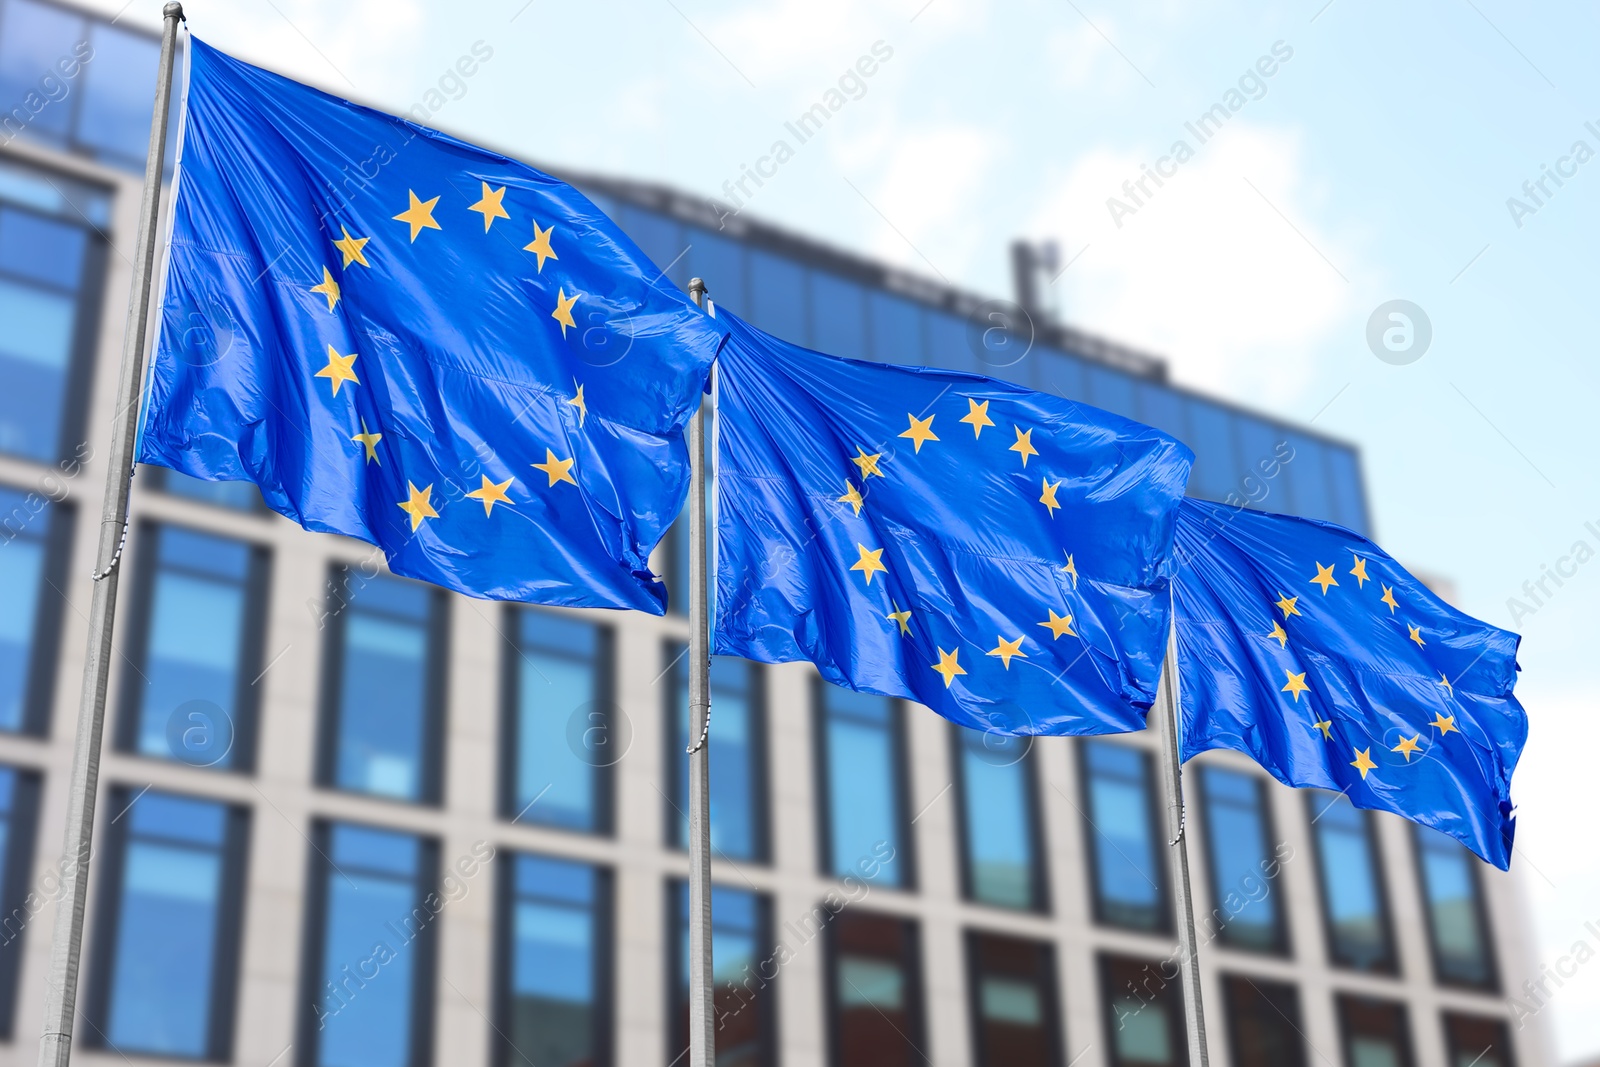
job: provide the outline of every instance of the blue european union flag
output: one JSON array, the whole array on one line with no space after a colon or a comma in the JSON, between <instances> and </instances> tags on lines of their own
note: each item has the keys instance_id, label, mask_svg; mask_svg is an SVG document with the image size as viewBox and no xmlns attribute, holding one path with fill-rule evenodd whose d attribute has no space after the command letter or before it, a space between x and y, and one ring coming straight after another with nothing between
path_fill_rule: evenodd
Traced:
<instances>
[{"instance_id":1,"label":"blue european union flag","mask_svg":"<svg viewBox=\"0 0 1600 1067\"><path fill-rule=\"evenodd\" d=\"M1209 748L1231 748L1247 753L1284 784L1344 791L1356 806L1390 811L1460 839L1486 861L1508 868L1515 826L1509 792L1511 776L1528 734L1527 716L1513 695L1518 637L1452 609L1371 541L1334 524L1187 500L1178 513L1176 621L1185 759Z\"/></svg>"},{"instance_id":2,"label":"blue european union flag","mask_svg":"<svg viewBox=\"0 0 1600 1067\"><path fill-rule=\"evenodd\" d=\"M193 40L170 260L138 458L206 479L254 481L271 507L312 530L355 536L382 548L393 570L476 596L662 612L666 592L648 569L648 554L681 507L689 483L682 429L695 408L722 334L597 208L573 188L525 165L251 66Z\"/></svg>"},{"instance_id":3,"label":"blue european union flag","mask_svg":"<svg viewBox=\"0 0 1600 1067\"><path fill-rule=\"evenodd\" d=\"M1000 734L1086 734L1140 730L1153 700L1168 637L1174 520L1193 458L1188 448L1163 433L1099 410L981 376L835 358L776 340L718 309L729 336L719 358L717 513L716 651L768 662L811 660L827 680L854 690L914 699L962 725Z\"/></svg>"}]
</instances>

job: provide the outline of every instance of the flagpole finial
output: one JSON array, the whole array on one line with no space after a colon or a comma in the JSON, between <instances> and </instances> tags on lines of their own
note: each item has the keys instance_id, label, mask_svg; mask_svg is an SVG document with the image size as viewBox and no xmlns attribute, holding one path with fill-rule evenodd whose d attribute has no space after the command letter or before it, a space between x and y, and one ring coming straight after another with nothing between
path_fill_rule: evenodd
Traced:
<instances>
[{"instance_id":1,"label":"flagpole finial","mask_svg":"<svg viewBox=\"0 0 1600 1067\"><path fill-rule=\"evenodd\" d=\"M703 279L696 277L690 280L688 288L690 296L699 304L707 291L707 287Z\"/></svg>"},{"instance_id":2,"label":"flagpole finial","mask_svg":"<svg viewBox=\"0 0 1600 1067\"><path fill-rule=\"evenodd\" d=\"M181 21L186 21L182 4L177 2L167 2L163 9L163 15L164 19L177 19Z\"/></svg>"}]
</instances>

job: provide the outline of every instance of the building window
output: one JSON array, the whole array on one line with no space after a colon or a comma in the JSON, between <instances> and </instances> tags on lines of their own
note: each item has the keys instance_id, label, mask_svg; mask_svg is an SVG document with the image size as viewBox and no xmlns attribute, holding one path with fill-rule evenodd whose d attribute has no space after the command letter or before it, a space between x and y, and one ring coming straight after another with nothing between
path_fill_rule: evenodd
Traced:
<instances>
[{"instance_id":1,"label":"building window","mask_svg":"<svg viewBox=\"0 0 1600 1067\"><path fill-rule=\"evenodd\" d=\"M1059 1011L1055 984L1053 951L1048 944L968 931L966 938L968 979L975 1059L979 1067L1053 1067L1060 1063L1061 1036L1058 1030Z\"/></svg>"},{"instance_id":2,"label":"building window","mask_svg":"<svg viewBox=\"0 0 1600 1067\"><path fill-rule=\"evenodd\" d=\"M1478 861L1462 844L1432 829L1412 823L1423 897L1428 915L1436 979L1441 983L1490 990L1498 986L1477 869Z\"/></svg>"},{"instance_id":3,"label":"building window","mask_svg":"<svg viewBox=\"0 0 1600 1067\"><path fill-rule=\"evenodd\" d=\"M255 483L247 481L213 481L196 478L173 469L153 465L140 467L141 478L148 478L153 486L163 492L217 506L245 512L265 511L266 506Z\"/></svg>"},{"instance_id":4,"label":"building window","mask_svg":"<svg viewBox=\"0 0 1600 1067\"><path fill-rule=\"evenodd\" d=\"M927 1061L920 988L920 962L917 927L913 921L846 911L839 913L828 927L829 953L827 979L830 1025L830 1062L833 1067L919 1067Z\"/></svg>"},{"instance_id":5,"label":"building window","mask_svg":"<svg viewBox=\"0 0 1600 1067\"><path fill-rule=\"evenodd\" d=\"M518 854L501 866L500 952L497 956L499 1039L496 1063L504 1067L528 1063L546 1067L603 1067L611 1062L610 881L606 872L582 863Z\"/></svg>"},{"instance_id":6,"label":"building window","mask_svg":"<svg viewBox=\"0 0 1600 1067\"><path fill-rule=\"evenodd\" d=\"M1040 853L1036 787L1031 753L1032 739L978 731L952 724L953 773L960 805L960 844L963 861L963 891L968 899L1004 908L1045 911L1046 891Z\"/></svg>"},{"instance_id":7,"label":"building window","mask_svg":"<svg viewBox=\"0 0 1600 1067\"><path fill-rule=\"evenodd\" d=\"M505 741L502 747L502 815L513 820L593 833L611 831L611 769L627 750L626 727L612 700L613 646L610 631L570 616L523 608L507 608L507 632L514 636L505 660Z\"/></svg>"},{"instance_id":8,"label":"building window","mask_svg":"<svg viewBox=\"0 0 1600 1067\"><path fill-rule=\"evenodd\" d=\"M106 215L106 197L64 179L12 164L0 164L0 321L6 325L0 343L0 451L47 462L81 454L81 381L96 329L105 243L84 220ZM0 56L9 43L6 27L18 5L11 0L0 12ZM89 208L85 216L76 214L80 206ZM15 102L21 93L0 98ZM10 117L0 113L0 126Z\"/></svg>"},{"instance_id":9,"label":"building window","mask_svg":"<svg viewBox=\"0 0 1600 1067\"><path fill-rule=\"evenodd\" d=\"M816 750L818 754L819 837L821 869L826 875L866 877L887 885L905 887L912 883L905 805L905 763L901 704L889 698L861 694L818 680L814 682L816 706Z\"/></svg>"},{"instance_id":10,"label":"building window","mask_svg":"<svg viewBox=\"0 0 1600 1067\"><path fill-rule=\"evenodd\" d=\"M436 928L438 848L434 842L410 834L343 823L317 822L313 828L307 942L299 1052L302 1067L424 1067L432 1059L432 1017Z\"/></svg>"},{"instance_id":11,"label":"building window","mask_svg":"<svg viewBox=\"0 0 1600 1067\"><path fill-rule=\"evenodd\" d=\"M770 905L765 897L743 890L714 886L712 890L713 1013L715 1018L717 1067L768 1067L775 1062L774 1047L776 1000L772 984L779 966L772 949ZM682 1062L689 1046L689 898L687 882L675 880L668 885L670 1018L672 1022L672 1043L667 1057L669 1065ZM808 930L807 939L817 936L820 928Z\"/></svg>"},{"instance_id":12,"label":"building window","mask_svg":"<svg viewBox=\"0 0 1600 1067\"><path fill-rule=\"evenodd\" d=\"M1337 1010L1343 1040L1347 1067L1414 1067L1405 1008L1397 1003L1349 995L1338 995Z\"/></svg>"},{"instance_id":13,"label":"building window","mask_svg":"<svg viewBox=\"0 0 1600 1067\"><path fill-rule=\"evenodd\" d=\"M1165 961L1150 961L1103 955L1100 959L1102 991L1111 1067L1186 1067L1188 1052L1180 989L1176 981L1169 982L1162 977L1162 969L1170 965Z\"/></svg>"},{"instance_id":14,"label":"building window","mask_svg":"<svg viewBox=\"0 0 1600 1067\"><path fill-rule=\"evenodd\" d=\"M437 803L440 796L447 602L442 591L420 583L382 575L369 578L350 568L335 568L325 614L327 644L319 766L319 783L336 788L406 801Z\"/></svg>"},{"instance_id":15,"label":"building window","mask_svg":"<svg viewBox=\"0 0 1600 1067\"><path fill-rule=\"evenodd\" d=\"M759 668L741 659L713 657L711 667L711 723L708 743L710 771L710 832L712 848L724 858L760 861L766 858L765 733ZM688 701L688 663L683 644L668 644L666 651L669 665L667 753L667 774L675 800L666 817L669 843L684 848L688 838L688 747L691 743Z\"/></svg>"},{"instance_id":16,"label":"building window","mask_svg":"<svg viewBox=\"0 0 1600 1067\"><path fill-rule=\"evenodd\" d=\"M1079 744L1085 799L1084 812L1092 842L1090 866L1096 919L1100 923L1140 930L1165 932L1171 927L1164 865L1161 858L1150 755L1138 747L1090 739Z\"/></svg>"},{"instance_id":17,"label":"building window","mask_svg":"<svg viewBox=\"0 0 1600 1067\"><path fill-rule=\"evenodd\" d=\"M1512 1045L1504 1020L1447 1013L1444 1017L1444 1024L1450 1067L1515 1067Z\"/></svg>"},{"instance_id":18,"label":"building window","mask_svg":"<svg viewBox=\"0 0 1600 1067\"><path fill-rule=\"evenodd\" d=\"M205 767L250 769L259 688L254 684L260 671L268 571L267 552L233 540L185 529L151 524L142 527L137 583L131 610L136 620L130 639L130 663L124 672L118 740L120 749Z\"/></svg>"},{"instance_id":19,"label":"building window","mask_svg":"<svg viewBox=\"0 0 1600 1067\"><path fill-rule=\"evenodd\" d=\"M1305 794L1321 884L1324 922L1331 960L1336 964L1361 970L1394 973L1396 966L1382 872L1370 814L1354 807L1344 795L1315 792Z\"/></svg>"},{"instance_id":20,"label":"building window","mask_svg":"<svg viewBox=\"0 0 1600 1067\"><path fill-rule=\"evenodd\" d=\"M73 512L70 505L49 502L43 496L0 487L0 731L45 734L54 690L61 609L64 598L57 593L70 544Z\"/></svg>"},{"instance_id":21,"label":"building window","mask_svg":"<svg viewBox=\"0 0 1600 1067\"><path fill-rule=\"evenodd\" d=\"M1286 938L1276 881L1280 866L1274 843L1263 778L1214 766L1202 766L1200 772L1213 912L1209 918L1223 943L1233 947L1270 952L1285 952Z\"/></svg>"},{"instance_id":22,"label":"building window","mask_svg":"<svg viewBox=\"0 0 1600 1067\"><path fill-rule=\"evenodd\" d=\"M1298 993L1294 986L1240 975L1224 975L1222 980L1233 1067L1305 1067L1306 1060L1300 1015Z\"/></svg>"},{"instance_id":23,"label":"building window","mask_svg":"<svg viewBox=\"0 0 1600 1067\"><path fill-rule=\"evenodd\" d=\"M39 775L0 764L0 910L0 1005L0 1039L9 1040L13 1035L18 977L24 945L23 933L43 902L28 901L32 895L31 873L40 783Z\"/></svg>"},{"instance_id":24,"label":"building window","mask_svg":"<svg viewBox=\"0 0 1600 1067\"><path fill-rule=\"evenodd\" d=\"M82 1039L116 1051L223 1061L231 1057L241 903L248 814L243 808L146 789L138 791L120 787L111 791L110 854L94 937L99 949L97 980L90 993L89 1016L94 1022Z\"/></svg>"}]
</instances>

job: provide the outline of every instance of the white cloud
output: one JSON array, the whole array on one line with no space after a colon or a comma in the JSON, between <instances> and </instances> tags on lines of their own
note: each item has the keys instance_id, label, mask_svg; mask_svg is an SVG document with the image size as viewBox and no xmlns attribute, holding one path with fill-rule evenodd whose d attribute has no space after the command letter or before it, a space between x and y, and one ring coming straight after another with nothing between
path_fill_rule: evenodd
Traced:
<instances>
[{"instance_id":1,"label":"white cloud","mask_svg":"<svg viewBox=\"0 0 1600 1067\"><path fill-rule=\"evenodd\" d=\"M870 182L852 178L887 221L875 220L866 237L868 252L925 274L930 260L936 270L955 280L962 273L975 252L992 239L981 216L969 208L978 201L992 160L999 156L997 138L992 132L975 126L953 124L902 133L886 147L879 176Z\"/></svg>"},{"instance_id":2,"label":"white cloud","mask_svg":"<svg viewBox=\"0 0 1600 1067\"><path fill-rule=\"evenodd\" d=\"M1296 134L1235 121L1205 144L1180 129L1196 153L1159 187L1149 179L1130 196L1123 184L1143 179L1142 165L1154 165L1165 152L1140 155L1102 150L1085 153L1051 190L1030 226L1034 233L1058 235L1068 258L1089 247L1056 284L1069 321L1168 356L1176 377L1211 390L1273 404L1295 397L1312 371L1310 353L1347 312L1352 290L1322 255L1350 277L1355 254L1311 223L1313 191L1303 169ZM1134 209L1116 224L1107 203L1112 197Z\"/></svg>"}]
</instances>

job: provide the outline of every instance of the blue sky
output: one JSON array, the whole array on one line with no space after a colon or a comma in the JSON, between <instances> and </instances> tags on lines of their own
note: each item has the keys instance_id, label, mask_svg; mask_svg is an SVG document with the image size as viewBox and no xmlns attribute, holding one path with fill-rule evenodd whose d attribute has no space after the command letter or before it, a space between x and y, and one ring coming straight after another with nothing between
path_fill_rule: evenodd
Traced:
<instances>
[{"instance_id":1,"label":"blue sky","mask_svg":"<svg viewBox=\"0 0 1600 1067\"><path fill-rule=\"evenodd\" d=\"M1600 554L1600 480L1594 476L1595 325L1600 157L1577 164L1575 141L1600 154L1600 74L1593 60L1600 8L1475 0L1144 3L1010 1L1002 9L963 0L647 0L424 2L420 0L192 0L187 6L193 31L238 55L393 110L405 111L447 81L434 124L536 162L655 180L710 197L759 158L877 42L893 52L842 110L756 193L745 210L815 237L980 291L1009 295L1007 244L1016 236L1057 239L1072 262L1051 291L1068 321L1167 356L1176 379L1360 443L1379 540L1413 568L1451 580L1466 611L1524 634L1520 691L1534 730L1513 790L1521 807L1516 878L1538 915L1538 959L1554 962L1600 913L1600 871L1592 781L1600 731L1592 712L1600 666L1600 561L1571 557L1577 541ZM1570 981L1547 1011L1563 1060L1600 1053L1600 965ZM1364 338L1372 310L1389 299L1410 299L1427 313L1434 339L1420 360L1399 367L1375 359ZM1182 138L1194 153L1127 215L1106 206ZM1245 81L1245 103L1203 144L1186 128L1277 48L1271 76ZM495 53L455 94L446 71L479 40ZM1558 565L1572 574L1534 602L1522 588ZM154 25L160 3L135 0L124 17Z\"/></svg>"}]
</instances>

